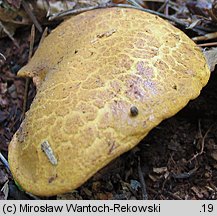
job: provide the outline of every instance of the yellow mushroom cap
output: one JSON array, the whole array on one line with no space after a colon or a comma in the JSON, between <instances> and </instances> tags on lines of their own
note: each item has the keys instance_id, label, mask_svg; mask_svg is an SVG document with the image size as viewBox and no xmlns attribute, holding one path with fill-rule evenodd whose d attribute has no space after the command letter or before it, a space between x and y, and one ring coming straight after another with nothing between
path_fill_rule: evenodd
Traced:
<instances>
[{"instance_id":1,"label":"yellow mushroom cap","mask_svg":"<svg viewBox=\"0 0 217 216\"><path fill-rule=\"evenodd\" d=\"M19 75L33 77L38 89L37 94L25 119L13 138L9 146L9 162L12 173L16 181L27 191L37 195L46 196L54 195L70 191L78 187L86 181L95 173L115 158L137 145L148 133L152 129L163 120L172 116L185 106L190 100L196 98L209 79L210 73L204 57L199 48L182 32L157 16L134 9L114 8L108 8L89 11L68 19L55 29L43 42L29 63L19 71Z\"/></svg>"}]
</instances>

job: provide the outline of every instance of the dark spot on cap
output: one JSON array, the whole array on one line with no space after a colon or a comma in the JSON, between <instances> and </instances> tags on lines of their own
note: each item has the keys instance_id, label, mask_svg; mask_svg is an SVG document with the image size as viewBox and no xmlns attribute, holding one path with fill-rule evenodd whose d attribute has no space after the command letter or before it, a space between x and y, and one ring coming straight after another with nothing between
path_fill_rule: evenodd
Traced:
<instances>
[{"instance_id":1,"label":"dark spot on cap","mask_svg":"<svg viewBox=\"0 0 217 216\"><path fill-rule=\"evenodd\" d=\"M131 116L137 116L139 111L138 112L138 108L136 106L132 106L130 109L130 112Z\"/></svg>"},{"instance_id":2,"label":"dark spot on cap","mask_svg":"<svg viewBox=\"0 0 217 216\"><path fill-rule=\"evenodd\" d=\"M58 177L57 174L55 176L51 176L48 180L48 183L51 183Z\"/></svg>"},{"instance_id":3,"label":"dark spot on cap","mask_svg":"<svg viewBox=\"0 0 217 216\"><path fill-rule=\"evenodd\" d=\"M174 85L171 87L175 90L177 90L177 85Z\"/></svg>"}]
</instances>

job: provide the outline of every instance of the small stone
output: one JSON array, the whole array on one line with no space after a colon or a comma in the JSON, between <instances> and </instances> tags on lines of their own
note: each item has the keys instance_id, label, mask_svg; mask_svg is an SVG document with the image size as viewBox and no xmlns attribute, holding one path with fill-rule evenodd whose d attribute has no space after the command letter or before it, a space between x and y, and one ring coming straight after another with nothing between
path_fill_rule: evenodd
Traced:
<instances>
[{"instance_id":1,"label":"small stone","mask_svg":"<svg viewBox=\"0 0 217 216\"><path fill-rule=\"evenodd\" d=\"M137 107L136 106L132 106L130 109L131 116L135 117L136 116L138 115L138 111L139 112Z\"/></svg>"}]
</instances>

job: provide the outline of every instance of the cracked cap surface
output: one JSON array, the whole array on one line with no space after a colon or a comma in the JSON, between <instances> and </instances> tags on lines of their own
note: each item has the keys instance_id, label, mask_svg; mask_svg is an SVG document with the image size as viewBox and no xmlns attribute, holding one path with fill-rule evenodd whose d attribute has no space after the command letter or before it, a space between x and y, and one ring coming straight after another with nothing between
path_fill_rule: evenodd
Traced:
<instances>
[{"instance_id":1,"label":"cracked cap surface","mask_svg":"<svg viewBox=\"0 0 217 216\"><path fill-rule=\"evenodd\" d=\"M29 63L19 71L19 75L32 77L37 86L37 94L25 119L9 145L9 162L12 173L16 181L27 191L37 195L50 196L70 191L78 187L86 181L95 173L115 158L137 145L148 133L152 129L163 120L172 116L185 106L189 100L196 98L202 88L208 81L210 73L204 57L199 48L182 32L157 16L133 9L114 8L89 11L73 17L59 25L43 42ZM46 143L46 150L42 150L42 143Z\"/></svg>"}]
</instances>

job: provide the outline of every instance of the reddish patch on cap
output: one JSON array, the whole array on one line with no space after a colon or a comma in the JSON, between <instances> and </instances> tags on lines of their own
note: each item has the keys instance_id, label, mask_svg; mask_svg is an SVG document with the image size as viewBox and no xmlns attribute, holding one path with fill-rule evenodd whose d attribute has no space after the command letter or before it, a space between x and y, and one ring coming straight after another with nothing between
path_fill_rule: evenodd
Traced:
<instances>
[{"instance_id":1,"label":"reddish patch on cap","mask_svg":"<svg viewBox=\"0 0 217 216\"><path fill-rule=\"evenodd\" d=\"M139 61L137 64L136 68L139 74L147 78L153 78L154 74L153 69L149 67L145 67L144 64L144 62L143 61Z\"/></svg>"}]
</instances>

